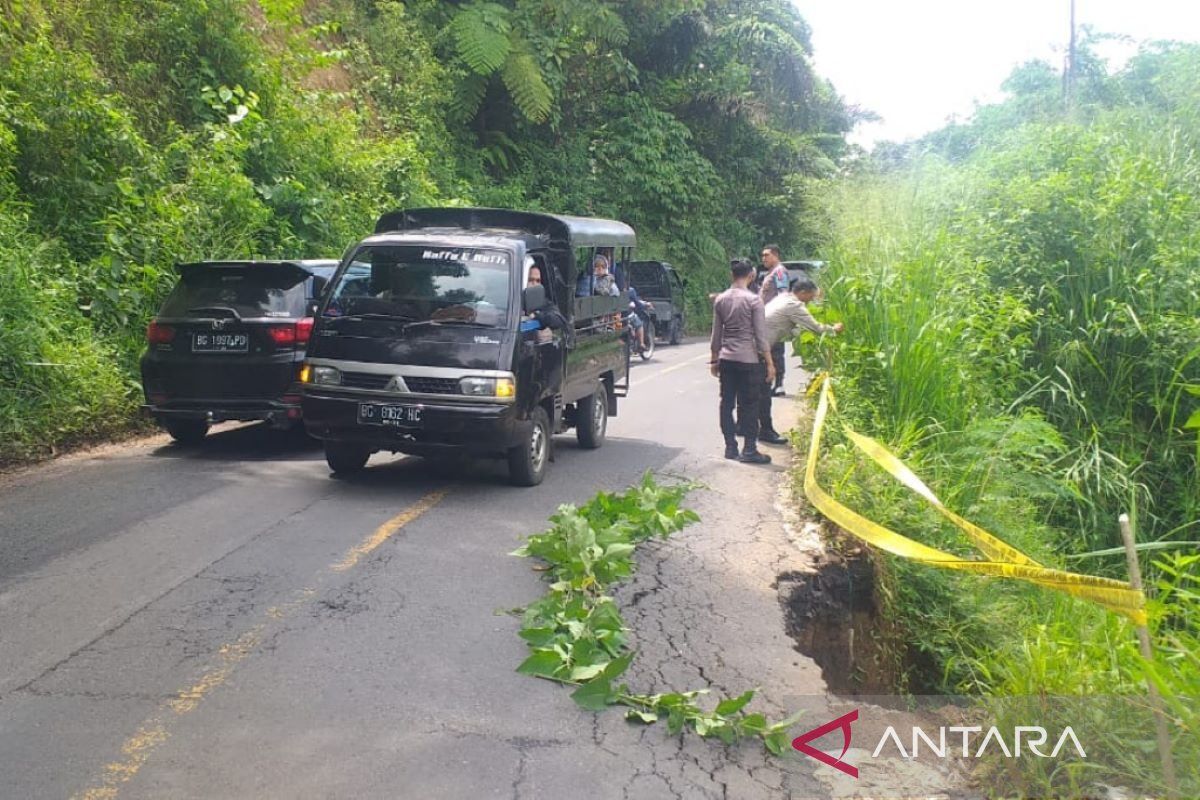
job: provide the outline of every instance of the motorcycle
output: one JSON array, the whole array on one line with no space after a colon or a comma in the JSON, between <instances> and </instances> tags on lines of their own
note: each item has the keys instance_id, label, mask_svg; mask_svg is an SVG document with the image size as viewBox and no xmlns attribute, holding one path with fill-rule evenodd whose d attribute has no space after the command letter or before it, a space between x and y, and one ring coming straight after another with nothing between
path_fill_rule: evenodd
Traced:
<instances>
[{"instance_id":1,"label":"motorcycle","mask_svg":"<svg viewBox=\"0 0 1200 800\"><path fill-rule=\"evenodd\" d=\"M631 353L640 357L643 361L647 361L652 357L655 350L655 333L653 320L647 314L638 312L631 302L630 308L623 316L624 323L623 328L624 334ZM635 315L642 322L644 347L641 344L635 330L634 326L630 324L630 318Z\"/></svg>"}]
</instances>

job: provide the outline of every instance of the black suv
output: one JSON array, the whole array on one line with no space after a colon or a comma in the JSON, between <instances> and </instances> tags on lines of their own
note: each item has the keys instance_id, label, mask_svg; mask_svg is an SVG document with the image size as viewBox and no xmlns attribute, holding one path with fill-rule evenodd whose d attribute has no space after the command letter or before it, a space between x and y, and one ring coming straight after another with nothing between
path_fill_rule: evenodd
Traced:
<instances>
[{"instance_id":1,"label":"black suv","mask_svg":"<svg viewBox=\"0 0 1200 800\"><path fill-rule=\"evenodd\" d=\"M656 336L664 338L672 345L680 344L685 328L684 281L668 262L654 260L631 262L628 266L628 283L635 288L640 299L651 303L650 316Z\"/></svg>"},{"instance_id":2,"label":"black suv","mask_svg":"<svg viewBox=\"0 0 1200 800\"><path fill-rule=\"evenodd\" d=\"M310 312L339 263L334 260L299 260L291 261L210 261L178 265L180 279L147 329L148 348L140 363L147 409L176 440L184 443L201 441L212 423L229 420L267 420L277 427L293 427L301 417L300 396L295 385L314 323Z\"/></svg>"}]
</instances>

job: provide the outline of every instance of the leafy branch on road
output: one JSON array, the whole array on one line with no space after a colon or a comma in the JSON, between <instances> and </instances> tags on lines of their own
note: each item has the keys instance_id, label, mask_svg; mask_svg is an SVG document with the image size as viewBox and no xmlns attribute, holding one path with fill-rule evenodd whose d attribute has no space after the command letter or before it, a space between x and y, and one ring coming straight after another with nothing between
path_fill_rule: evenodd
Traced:
<instances>
[{"instance_id":1,"label":"leafy branch on road","mask_svg":"<svg viewBox=\"0 0 1200 800\"><path fill-rule=\"evenodd\" d=\"M611 705L627 706L626 719L651 724L665 717L670 735L689 727L702 737L715 737L728 744L747 736L761 737L769 751L780 755L788 746L788 729L795 721L795 717L771 724L762 714L743 711L755 695L755 689L718 702L713 711L705 711L696 700L709 689L650 695L633 693L627 684L615 682L630 666L635 653L627 648L624 623L614 600L604 592L608 586L633 574L636 545L652 538L664 539L700 518L696 513L679 505L694 484L659 485L647 471L641 482L621 494L601 492L583 506L563 505L550 519L551 529L529 537L526 544L511 554L522 557L536 557L548 563L549 594L525 608L520 636L527 642L532 654L517 668L519 672L577 687L571 697L587 710L600 711Z\"/></svg>"}]
</instances>

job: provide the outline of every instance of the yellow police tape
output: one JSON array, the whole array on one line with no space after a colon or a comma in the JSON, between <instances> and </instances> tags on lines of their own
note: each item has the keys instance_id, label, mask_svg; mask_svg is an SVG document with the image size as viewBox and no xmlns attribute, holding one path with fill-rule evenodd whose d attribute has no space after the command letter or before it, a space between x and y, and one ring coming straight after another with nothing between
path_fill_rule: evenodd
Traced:
<instances>
[{"instance_id":1,"label":"yellow police tape","mask_svg":"<svg viewBox=\"0 0 1200 800\"><path fill-rule=\"evenodd\" d=\"M831 380L824 376L806 466L804 485L805 494L815 507L841 528L872 545L895 555L939 567L964 571L986 576L1016 578L1094 602L1139 624L1146 624L1145 596L1123 582L1105 578L1076 574L1042 566L1038 562L946 508L931 490L902 462L878 442L843 426L851 442L891 475L923 498L967 535L988 560L967 560L920 543L896 533L858 514L832 497L816 483L816 470L824 424L830 407L836 409Z\"/></svg>"}]
</instances>

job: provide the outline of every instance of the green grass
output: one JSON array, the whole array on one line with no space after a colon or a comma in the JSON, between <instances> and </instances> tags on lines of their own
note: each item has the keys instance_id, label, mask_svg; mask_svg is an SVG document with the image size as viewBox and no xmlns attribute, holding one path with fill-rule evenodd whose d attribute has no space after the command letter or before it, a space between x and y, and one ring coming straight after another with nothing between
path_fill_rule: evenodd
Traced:
<instances>
[{"instance_id":1,"label":"green grass","mask_svg":"<svg viewBox=\"0 0 1200 800\"><path fill-rule=\"evenodd\" d=\"M1085 125L1042 123L1014 130L958 165L929 158L900 171L848 178L828 190L831 270L824 280L829 312L846 322L845 335L821 344L823 361L838 380L839 410L859 429L889 444L958 512L1047 564L1126 578L1121 551L1077 561L1066 557L1119 546L1117 514L1136 512L1143 543L1193 539L1199 499L1196 431L1182 426L1200 404L1190 388L1200 384L1200 151L1194 130L1168 114L1114 110ZM1144 562L1156 596L1151 611L1156 657L1144 663L1129 623L1080 601L1024 585L965 577L886 557L878 589L887 624L917 670L908 684L995 698L1017 695L1144 696L1148 674L1168 699L1177 764L1200 764L1194 697L1200 694L1199 558L1186 548ZM823 470L842 501L873 519L931 544L964 553L962 540L901 487L830 434ZM1141 720L1117 719L1097 729L1095 761L1023 777L1022 792L1073 791L1098 780L1120 784L1122 775L1160 792L1157 757ZM1182 768L1188 797L1200 793L1194 768Z\"/></svg>"}]
</instances>

